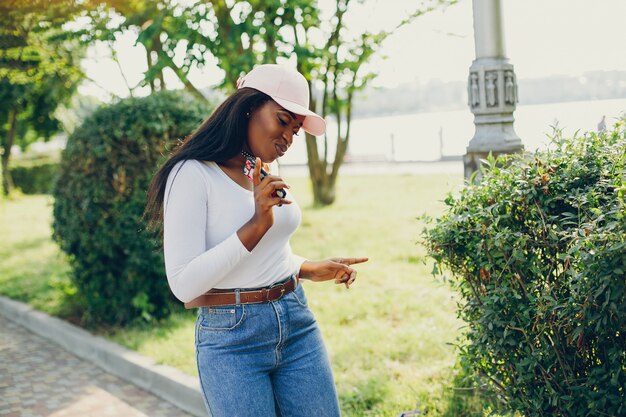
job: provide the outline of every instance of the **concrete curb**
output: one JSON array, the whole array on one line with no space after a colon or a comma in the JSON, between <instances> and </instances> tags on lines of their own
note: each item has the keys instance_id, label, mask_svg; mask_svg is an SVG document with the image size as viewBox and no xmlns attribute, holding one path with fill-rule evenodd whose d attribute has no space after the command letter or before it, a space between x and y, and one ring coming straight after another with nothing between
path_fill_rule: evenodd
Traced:
<instances>
[{"instance_id":1,"label":"concrete curb","mask_svg":"<svg viewBox=\"0 0 626 417\"><path fill-rule=\"evenodd\" d=\"M207 411L204 404L197 379L169 366L155 364L153 360L94 335L78 327L34 309L29 305L0 296L0 314L35 333L58 344L71 353L101 368L110 373L130 382L155 395L173 404L179 408L197 417L207 417Z\"/></svg>"}]
</instances>

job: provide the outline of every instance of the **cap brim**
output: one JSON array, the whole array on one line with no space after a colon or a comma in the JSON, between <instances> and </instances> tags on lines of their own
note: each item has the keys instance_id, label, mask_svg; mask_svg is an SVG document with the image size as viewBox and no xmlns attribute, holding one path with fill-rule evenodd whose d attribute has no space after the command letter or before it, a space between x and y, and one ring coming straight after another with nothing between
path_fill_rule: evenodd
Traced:
<instances>
[{"instance_id":1,"label":"cap brim","mask_svg":"<svg viewBox=\"0 0 626 417\"><path fill-rule=\"evenodd\" d=\"M287 110L295 114L305 116L302 127L303 130L315 136L320 136L324 134L326 129L326 122L321 116L298 104L288 100L272 97L278 104Z\"/></svg>"}]
</instances>

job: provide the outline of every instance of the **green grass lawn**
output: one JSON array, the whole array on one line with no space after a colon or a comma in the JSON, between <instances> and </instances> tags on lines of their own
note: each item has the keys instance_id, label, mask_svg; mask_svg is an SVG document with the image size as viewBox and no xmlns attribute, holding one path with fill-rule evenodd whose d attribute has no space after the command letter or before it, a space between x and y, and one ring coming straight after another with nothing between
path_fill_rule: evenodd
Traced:
<instances>
[{"instance_id":1,"label":"green grass lawn","mask_svg":"<svg viewBox=\"0 0 626 417\"><path fill-rule=\"evenodd\" d=\"M417 243L423 225L416 218L423 213L438 214L443 210L442 200L446 192L458 188L463 179L456 175L435 174L431 175L345 176L339 180L336 204L325 208L312 208L308 178L286 178L303 211L303 223L292 240L293 251L310 259L320 259L336 256L369 256L370 262L358 266L358 280L349 290L331 283L304 283L310 305L316 316L325 338L334 370L344 416L397 416L403 411L427 407L430 415L444 415L448 406L445 397L456 355L452 346L462 324L455 316L455 294L444 284L431 276L432 262L423 263L425 250ZM76 305L71 302L73 289L68 277L69 266L50 236L52 198L48 196L26 196L0 204L0 294L29 303L38 309L73 320ZM196 375L193 340L194 312L178 313L162 323L99 332L110 339L153 358L160 363L172 365L192 375Z\"/></svg>"}]
</instances>

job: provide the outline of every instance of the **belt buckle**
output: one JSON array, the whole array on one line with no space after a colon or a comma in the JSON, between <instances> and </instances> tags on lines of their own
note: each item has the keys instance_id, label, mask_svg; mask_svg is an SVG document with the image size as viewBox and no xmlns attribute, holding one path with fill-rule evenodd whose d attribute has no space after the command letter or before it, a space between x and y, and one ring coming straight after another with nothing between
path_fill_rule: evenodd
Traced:
<instances>
[{"instance_id":1,"label":"belt buckle","mask_svg":"<svg viewBox=\"0 0 626 417\"><path fill-rule=\"evenodd\" d=\"M286 286L295 278L293 275L289 277L289 279L283 282L274 284L267 288L267 295L269 295L269 290L275 289L280 287L280 295L275 299L277 300L283 297L286 292Z\"/></svg>"},{"instance_id":2,"label":"belt buckle","mask_svg":"<svg viewBox=\"0 0 626 417\"><path fill-rule=\"evenodd\" d=\"M269 291L280 288L280 293L276 299L277 300L281 298L285 294L286 288L285 290L286 283L285 282L281 283L278 283L271 286L267 289L267 294L269 298Z\"/></svg>"},{"instance_id":3,"label":"belt buckle","mask_svg":"<svg viewBox=\"0 0 626 417\"><path fill-rule=\"evenodd\" d=\"M285 283L283 282L278 282L280 283L275 283L268 287L268 289L272 289L277 288L281 286L283 286L284 288Z\"/></svg>"}]
</instances>

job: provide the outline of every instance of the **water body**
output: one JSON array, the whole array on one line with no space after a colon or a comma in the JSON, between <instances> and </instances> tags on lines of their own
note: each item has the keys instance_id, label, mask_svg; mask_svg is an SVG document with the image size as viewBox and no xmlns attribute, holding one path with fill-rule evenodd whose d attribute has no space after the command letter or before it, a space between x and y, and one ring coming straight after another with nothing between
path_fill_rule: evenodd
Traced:
<instances>
[{"instance_id":1,"label":"water body","mask_svg":"<svg viewBox=\"0 0 626 417\"><path fill-rule=\"evenodd\" d=\"M357 162L384 162L435 161L447 157L464 154L468 143L474 134L473 114L466 110L419 113L359 119L353 120L347 160ZM568 136L579 130L583 132L596 130L601 119L605 114L607 128L613 125L619 116L626 111L626 98L622 99L572 102L519 106L515 113L515 130L528 151L544 147L550 142L548 136L552 131L551 126L557 124ZM303 137L296 137L291 149L280 161L280 165L291 165L306 164L306 148ZM336 139L336 124L329 123L328 128L329 158L333 158ZM321 137L317 140L322 143L325 139Z\"/></svg>"}]
</instances>

